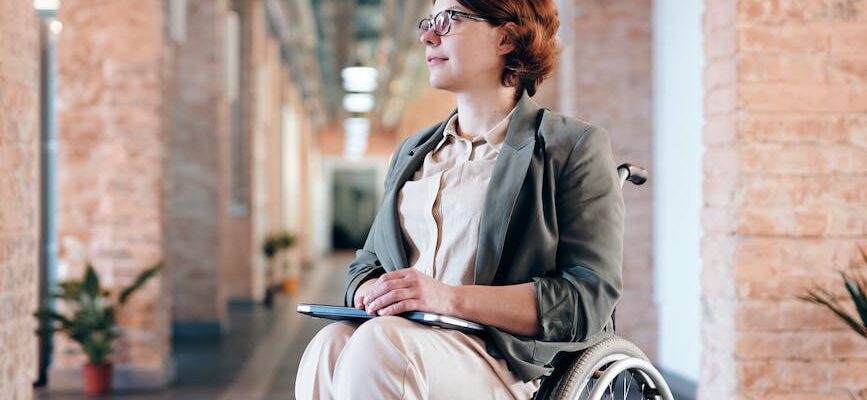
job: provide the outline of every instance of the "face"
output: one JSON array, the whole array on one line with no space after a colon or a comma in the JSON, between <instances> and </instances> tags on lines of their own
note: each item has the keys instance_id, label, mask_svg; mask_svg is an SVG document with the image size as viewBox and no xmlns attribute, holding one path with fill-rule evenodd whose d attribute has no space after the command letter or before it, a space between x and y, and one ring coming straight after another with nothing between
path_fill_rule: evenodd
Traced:
<instances>
[{"instance_id":1,"label":"face","mask_svg":"<svg viewBox=\"0 0 867 400\"><path fill-rule=\"evenodd\" d=\"M469 91L494 86L501 86L500 79L504 64L504 57L512 48L506 41L500 29L486 22L456 15L454 19L450 20L451 26L446 35L440 36L431 29L421 35L420 39L426 48L426 60L430 73L430 84L435 88L457 92ZM434 16L448 8L475 15L477 14L463 7L455 0L437 0L430 15Z\"/></svg>"}]
</instances>

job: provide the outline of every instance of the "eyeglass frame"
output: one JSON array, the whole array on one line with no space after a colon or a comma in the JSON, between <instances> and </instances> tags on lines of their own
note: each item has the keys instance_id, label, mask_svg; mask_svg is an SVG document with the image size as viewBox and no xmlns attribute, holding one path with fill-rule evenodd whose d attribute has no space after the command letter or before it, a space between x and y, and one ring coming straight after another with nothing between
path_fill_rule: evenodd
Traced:
<instances>
[{"instance_id":1,"label":"eyeglass frame","mask_svg":"<svg viewBox=\"0 0 867 400\"><path fill-rule=\"evenodd\" d=\"M493 24L500 24L501 20L494 19L453 9L446 9L436 14L421 19L418 24L419 37L420 36L427 32L432 30L437 36L444 36L449 33L452 25L452 21L458 20L454 16L458 16L481 22L487 22ZM435 22L438 16L445 14L448 22L445 32L439 33L435 28ZM422 25L427 21L428 28L423 30Z\"/></svg>"}]
</instances>

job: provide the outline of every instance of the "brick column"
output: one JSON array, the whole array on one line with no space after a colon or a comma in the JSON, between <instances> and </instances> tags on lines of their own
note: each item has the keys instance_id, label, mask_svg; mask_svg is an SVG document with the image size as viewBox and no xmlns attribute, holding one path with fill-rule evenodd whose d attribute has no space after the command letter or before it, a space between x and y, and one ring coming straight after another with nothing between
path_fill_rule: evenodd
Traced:
<instances>
[{"instance_id":1,"label":"brick column","mask_svg":"<svg viewBox=\"0 0 867 400\"><path fill-rule=\"evenodd\" d=\"M225 21L227 6L226 0L190 0L187 4L186 37L173 47L172 83L169 94L169 143L166 197L166 264L171 272L173 281L173 319L175 333L183 335L220 335L220 323L225 317L225 303L219 293L220 247L220 219L229 217L225 198L221 198L222 170L225 157L221 157L221 141L226 140L227 118L227 107L225 95Z\"/></svg>"},{"instance_id":2,"label":"brick column","mask_svg":"<svg viewBox=\"0 0 867 400\"><path fill-rule=\"evenodd\" d=\"M254 290L256 276L264 271L264 260L260 260L259 242L255 240L253 213L257 200L254 193L253 168L254 135L257 129L257 119L260 112L260 99L258 95L260 68L263 55L263 42L266 29L264 7L261 0L232 0L230 7L238 15L240 52L238 83L239 106L229 110L229 120L228 147L224 153L227 157L226 178L230 218L226 219L221 232L223 242L230 244L222 247L221 290L226 298L236 300L257 300L262 298L262 293Z\"/></svg>"},{"instance_id":3,"label":"brick column","mask_svg":"<svg viewBox=\"0 0 867 400\"><path fill-rule=\"evenodd\" d=\"M657 311L653 298L653 277L652 196L653 189L652 140L652 9L650 1L624 1L561 0L557 2L561 16L561 36L564 47L556 80L558 89L545 89L558 95L556 110L588 121L607 130L611 136L616 161L638 164L650 169L651 179L642 187L625 186L624 193L627 212L623 269L624 282L623 296L617 308L617 324L618 334L632 341L654 359L657 347Z\"/></svg>"},{"instance_id":4,"label":"brick column","mask_svg":"<svg viewBox=\"0 0 867 400\"><path fill-rule=\"evenodd\" d=\"M95 5L86 0L64 0L57 18L65 25L58 44L58 172L59 194L58 223L60 279L81 277L85 261L92 262L105 285L115 289L129 285L139 272L166 258L164 250L163 207L165 137L164 70L165 50L163 1L116 0ZM113 356L115 364L115 388L163 386L172 376L170 353L170 280L165 270L136 294L118 318L123 331ZM79 386L81 382L80 369L86 360L79 346L59 335L48 382L55 387Z\"/></svg>"},{"instance_id":5,"label":"brick column","mask_svg":"<svg viewBox=\"0 0 867 400\"><path fill-rule=\"evenodd\" d=\"M825 310L795 298L815 283L844 295L837 271L849 267L858 257L857 244L867 242L867 88L867 3L847 1L818 1L796 2L745 0L706 0L704 22L706 67L704 187L703 294L704 301L702 370L699 386L700 399L769 398L850 398L850 392L867 394L867 344Z\"/></svg>"},{"instance_id":6,"label":"brick column","mask_svg":"<svg viewBox=\"0 0 867 400\"><path fill-rule=\"evenodd\" d=\"M0 339L0 397L15 399L32 399L32 383L36 380L37 357L37 340L34 334L35 320L30 314L36 309L38 296L38 273L40 189L39 164L39 51L38 46L39 28L32 2L18 1L0 1L0 94Z\"/></svg>"}]
</instances>

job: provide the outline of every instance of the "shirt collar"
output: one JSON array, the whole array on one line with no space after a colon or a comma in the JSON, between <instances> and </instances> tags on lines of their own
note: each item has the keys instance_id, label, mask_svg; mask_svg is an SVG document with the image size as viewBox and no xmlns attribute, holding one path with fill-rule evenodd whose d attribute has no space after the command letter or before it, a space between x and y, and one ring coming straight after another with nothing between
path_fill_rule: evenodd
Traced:
<instances>
[{"instance_id":1,"label":"shirt collar","mask_svg":"<svg viewBox=\"0 0 867 400\"><path fill-rule=\"evenodd\" d=\"M443 139L439 145L437 145L436 150L444 144L449 135L453 136L457 139L462 137L474 143L484 141L499 151L506 134L510 120L514 112L517 107L515 107L499 122L496 125L483 135L472 139L459 135L457 131L458 116L457 112L449 119L443 132Z\"/></svg>"}]
</instances>

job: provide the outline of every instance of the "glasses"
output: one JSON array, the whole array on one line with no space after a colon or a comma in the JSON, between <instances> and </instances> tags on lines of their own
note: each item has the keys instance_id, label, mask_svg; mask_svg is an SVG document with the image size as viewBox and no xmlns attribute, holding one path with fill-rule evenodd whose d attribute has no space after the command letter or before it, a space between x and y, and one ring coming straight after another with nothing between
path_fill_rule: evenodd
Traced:
<instances>
[{"instance_id":1,"label":"glasses","mask_svg":"<svg viewBox=\"0 0 867 400\"><path fill-rule=\"evenodd\" d=\"M460 17L483 22L496 23L497 21L489 18L460 11L451 9L447 9L439 13L432 17L423 18L419 23L418 27L420 36L426 32L432 30L439 36L447 35L451 27L452 23Z\"/></svg>"}]
</instances>

